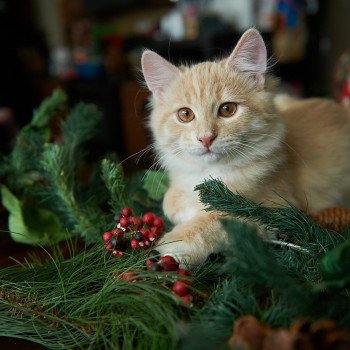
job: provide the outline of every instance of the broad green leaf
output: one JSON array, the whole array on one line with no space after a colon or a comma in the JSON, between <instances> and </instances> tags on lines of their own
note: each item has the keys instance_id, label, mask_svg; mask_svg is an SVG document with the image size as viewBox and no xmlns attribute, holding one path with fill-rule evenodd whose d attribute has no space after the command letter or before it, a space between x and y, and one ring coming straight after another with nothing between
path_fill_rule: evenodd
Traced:
<instances>
[{"instance_id":1,"label":"broad green leaf","mask_svg":"<svg viewBox=\"0 0 350 350\"><path fill-rule=\"evenodd\" d=\"M51 245L66 238L67 236L62 227L58 218L55 214L48 210L18 199L6 186L1 185L2 202L5 208L9 211L8 226L10 234L15 242L34 245Z\"/></svg>"},{"instance_id":2,"label":"broad green leaf","mask_svg":"<svg viewBox=\"0 0 350 350\"><path fill-rule=\"evenodd\" d=\"M169 180L167 175L165 172L157 171L150 171L150 170L146 172L143 187L146 191L149 197L153 199L154 200L158 201L162 199L169 186Z\"/></svg>"},{"instance_id":3,"label":"broad green leaf","mask_svg":"<svg viewBox=\"0 0 350 350\"><path fill-rule=\"evenodd\" d=\"M342 289L349 285L350 285L350 240L347 240L330 251L325 255L321 262L320 268L327 285L333 287Z\"/></svg>"}]
</instances>

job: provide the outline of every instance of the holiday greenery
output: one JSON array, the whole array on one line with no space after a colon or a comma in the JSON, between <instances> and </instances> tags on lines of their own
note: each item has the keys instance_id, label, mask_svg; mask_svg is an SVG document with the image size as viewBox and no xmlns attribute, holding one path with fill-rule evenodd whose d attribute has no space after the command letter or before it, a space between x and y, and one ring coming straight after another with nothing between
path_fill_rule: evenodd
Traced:
<instances>
[{"instance_id":1,"label":"holiday greenery","mask_svg":"<svg viewBox=\"0 0 350 350\"><path fill-rule=\"evenodd\" d=\"M211 259L192 270L192 276L175 268L165 269L147 249L125 249L121 257L106 251L103 232L112 232L116 227L115 214L129 218L131 214L122 209L132 208L133 215L140 217L150 211L161 217L161 199L168 185L165 173L152 171L139 172L125 179L122 167L115 156L109 155L92 163L86 161L89 139L94 136L101 115L94 106L81 103L70 109L66 94L59 89L35 111L32 121L20 131L11 154L2 158L0 170L2 203L9 212L8 230L15 241L44 246L47 258L0 270L0 336L19 338L37 342L51 349L79 348L84 349L215 349L227 347L231 336L234 322L244 315L252 315L270 327L288 327L299 319L315 320L330 319L346 330L350 330L350 231L346 230L340 234L330 230L320 228L309 216L286 203L285 208L267 208L231 192L219 179L209 179L195 188L207 210L223 212L223 224L231 239L231 246L222 248L222 255ZM246 221L259 223L269 234L265 238L258 234L256 227ZM171 229L171 224L165 220L165 230ZM54 244L66 240L64 246ZM168 266L175 263L166 258ZM81 248L81 239L86 244Z\"/></svg>"}]
</instances>

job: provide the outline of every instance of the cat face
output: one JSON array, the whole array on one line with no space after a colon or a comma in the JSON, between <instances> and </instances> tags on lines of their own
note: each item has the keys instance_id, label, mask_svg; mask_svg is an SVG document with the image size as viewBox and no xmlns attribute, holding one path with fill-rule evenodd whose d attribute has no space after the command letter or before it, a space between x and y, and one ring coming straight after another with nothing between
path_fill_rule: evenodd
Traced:
<instances>
[{"instance_id":1,"label":"cat face","mask_svg":"<svg viewBox=\"0 0 350 350\"><path fill-rule=\"evenodd\" d=\"M231 162L238 164L253 162L257 158L265 156L275 140L270 136L278 124L272 109L269 94L264 91L264 75L266 68L266 51L265 46L258 32L251 30L244 35L228 59L216 62L207 62L187 67L176 67L149 50L144 53L142 62L144 75L148 86L153 93L153 108L150 118L149 124L154 136L156 146L165 166L169 163L175 164L179 161L189 164L205 164Z\"/></svg>"}]
</instances>

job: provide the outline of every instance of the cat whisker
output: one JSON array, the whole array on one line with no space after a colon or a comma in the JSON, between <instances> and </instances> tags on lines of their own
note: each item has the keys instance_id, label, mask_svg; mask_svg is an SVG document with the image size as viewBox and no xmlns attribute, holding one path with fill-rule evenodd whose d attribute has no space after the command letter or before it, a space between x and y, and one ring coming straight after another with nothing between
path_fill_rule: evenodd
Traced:
<instances>
[{"instance_id":1,"label":"cat whisker","mask_svg":"<svg viewBox=\"0 0 350 350\"><path fill-rule=\"evenodd\" d=\"M182 152L182 150L179 146L175 148L174 147L171 151L173 152L169 153L165 153L162 155L159 154L158 153L157 158L154 163L150 166L150 170L151 169L157 170L158 169L156 168L161 169L163 164L163 167L168 161L169 163L169 158L171 158L178 155Z\"/></svg>"},{"instance_id":2,"label":"cat whisker","mask_svg":"<svg viewBox=\"0 0 350 350\"><path fill-rule=\"evenodd\" d=\"M292 151L296 154L298 158L302 161L305 166L308 166L304 159L303 158L300 154L300 153L296 151L293 147L289 145L290 144L283 139L283 138L268 134L262 133L254 133L250 132L246 134L249 135L253 135L266 136L277 140L278 141L279 141L289 148Z\"/></svg>"},{"instance_id":3,"label":"cat whisker","mask_svg":"<svg viewBox=\"0 0 350 350\"><path fill-rule=\"evenodd\" d=\"M257 159L257 157L267 158L269 157L265 154L258 148L246 142L239 141L229 142L230 150L228 154L226 149L225 147L226 155L229 156L235 156L237 152L242 158L250 162L251 162Z\"/></svg>"},{"instance_id":4,"label":"cat whisker","mask_svg":"<svg viewBox=\"0 0 350 350\"><path fill-rule=\"evenodd\" d=\"M122 164L128 160L139 155L139 159L140 158L145 154L151 150L154 146L154 144L151 144L147 146L139 151L132 154L125 158L121 161L120 160L119 164Z\"/></svg>"},{"instance_id":5,"label":"cat whisker","mask_svg":"<svg viewBox=\"0 0 350 350\"><path fill-rule=\"evenodd\" d=\"M135 161L136 164L138 164L143 156L144 156L155 148L154 146L155 146L153 142L152 144L151 144L144 148L142 152L140 152L140 153L137 157Z\"/></svg>"}]
</instances>

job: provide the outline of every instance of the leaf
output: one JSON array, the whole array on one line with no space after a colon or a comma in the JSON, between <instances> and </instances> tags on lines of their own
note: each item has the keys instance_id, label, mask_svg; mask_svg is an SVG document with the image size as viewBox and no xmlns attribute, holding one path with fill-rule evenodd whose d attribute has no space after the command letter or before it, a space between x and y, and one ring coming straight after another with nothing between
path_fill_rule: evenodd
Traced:
<instances>
[{"instance_id":1,"label":"leaf","mask_svg":"<svg viewBox=\"0 0 350 350\"><path fill-rule=\"evenodd\" d=\"M342 289L349 285L350 285L350 240L347 240L330 251L325 255L321 262L320 268L323 276L326 282L325 284L328 286Z\"/></svg>"},{"instance_id":2,"label":"leaf","mask_svg":"<svg viewBox=\"0 0 350 350\"><path fill-rule=\"evenodd\" d=\"M20 201L6 186L1 185L2 202L4 206L9 212L8 227L12 238L15 242L34 245L51 245L67 238L67 235L63 229L57 216L49 210L34 205L24 201Z\"/></svg>"},{"instance_id":3,"label":"leaf","mask_svg":"<svg viewBox=\"0 0 350 350\"><path fill-rule=\"evenodd\" d=\"M169 186L169 180L167 175L165 172L157 171L152 171L150 170L146 172L146 173L144 182L143 187L146 191L148 195L151 199L156 200L158 201L162 199Z\"/></svg>"}]
</instances>

